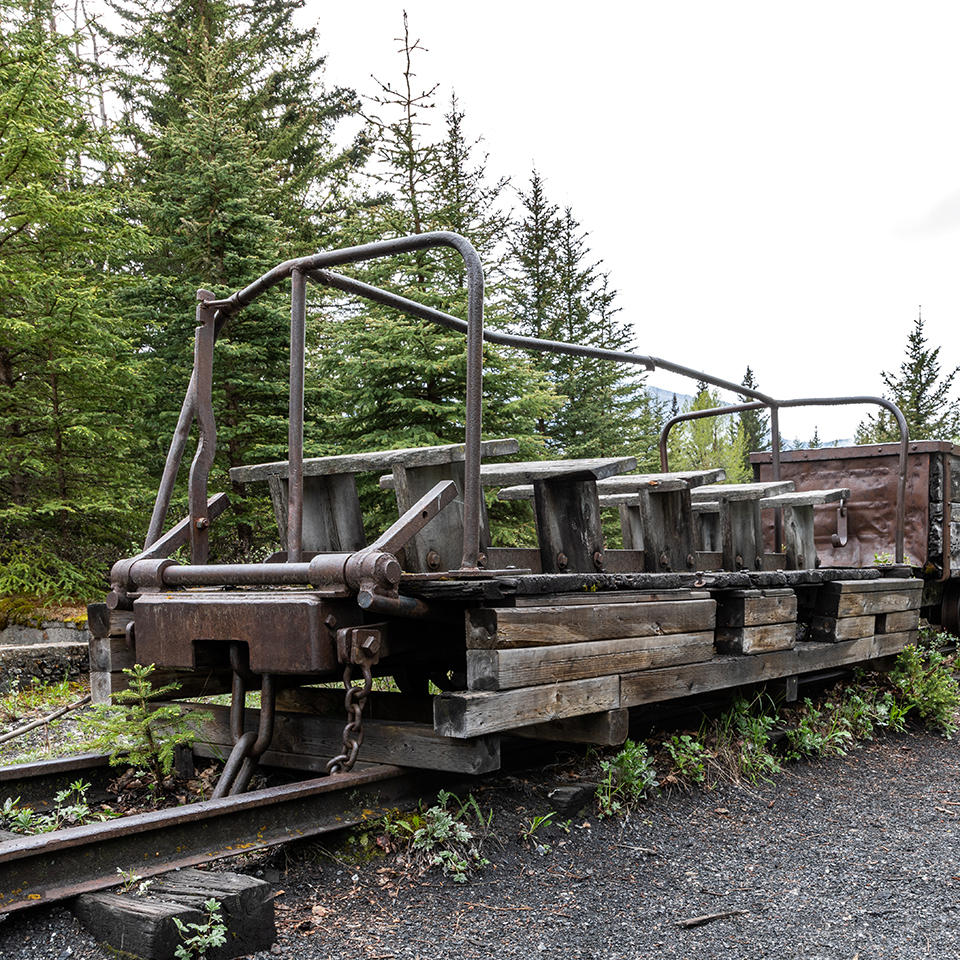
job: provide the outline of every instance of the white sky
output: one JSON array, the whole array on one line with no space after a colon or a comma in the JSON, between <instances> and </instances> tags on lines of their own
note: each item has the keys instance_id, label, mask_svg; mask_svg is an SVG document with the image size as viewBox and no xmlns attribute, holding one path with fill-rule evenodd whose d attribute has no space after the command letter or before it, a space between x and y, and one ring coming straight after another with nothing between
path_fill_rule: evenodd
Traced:
<instances>
[{"instance_id":1,"label":"white sky","mask_svg":"<svg viewBox=\"0 0 960 960\"><path fill-rule=\"evenodd\" d=\"M397 81L403 68L398 45L405 7L414 36L430 51L416 65L423 87L438 82L441 103L455 87L469 136L483 136L491 171L525 187L533 165L542 173L551 201L572 207L620 294L621 316L634 324L638 350L739 382L750 363L762 389L778 397L880 394L880 371L898 369L912 321L922 304L927 336L946 370L960 363L955 326L960 316L960 4L953 2L780 2L635 0L617 3L487 1L471 5L437 0L365 0L350 5L306 0L327 58L327 82L374 92L370 75ZM848 438L869 408L782 412L781 425L785 437ZM650 384L690 393L690 382L657 372Z\"/></svg>"}]
</instances>

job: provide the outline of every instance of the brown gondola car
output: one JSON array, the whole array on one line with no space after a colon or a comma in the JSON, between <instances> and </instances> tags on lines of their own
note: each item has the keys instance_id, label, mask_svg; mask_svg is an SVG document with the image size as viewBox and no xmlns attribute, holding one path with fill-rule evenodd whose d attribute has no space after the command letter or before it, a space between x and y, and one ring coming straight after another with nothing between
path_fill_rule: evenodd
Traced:
<instances>
[{"instance_id":1,"label":"brown gondola car","mask_svg":"<svg viewBox=\"0 0 960 960\"><path fill-rule=\"evenodd\" d=\"M819 505L814 510L816 551L822 566L846 567L886 566L894 560L897 490L900 444L881 444L796 450L780 454L780 479L794 481L798 489L845 485L852 491L848 502ZM904 561L924 582L922 612L932 623L940 623L954 635L960 631L960 446L944 441L910 441L907 460L904 537ZM772 455L768 452L751 454L755 481L772 479ZM773 515L764 517L766 549L772 549L774 536Z\"/></svg>"}]
</instances>

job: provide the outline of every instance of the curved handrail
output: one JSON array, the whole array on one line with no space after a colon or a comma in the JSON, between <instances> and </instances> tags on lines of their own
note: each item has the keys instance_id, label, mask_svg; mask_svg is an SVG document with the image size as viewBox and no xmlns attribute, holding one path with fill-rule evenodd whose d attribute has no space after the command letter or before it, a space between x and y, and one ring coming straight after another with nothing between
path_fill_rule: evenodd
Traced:
<instances>
[{"instance_id":1,"label":"curved handrail","mask_svg":"<svg viewBox=\"0 0 960 960\"><path fill-rule=\"evenodd\" d=\"M901 480L898 490L898 562L902 562L903 516L905 491L906 425L898 408L879 398L816 398L781 402L759 391L658 357L504 333L483 328L483 271L479 256L468 240L452 232L438 231L328 251L285 261L225 299L215 299L205 291L199 291L196 362L168 452L145 543L145 550L160 538L193 419L198 418L201 439L190 472L191 531L205 530L206 483L215 447L216 431L210 400L213 344L231 316L289 277L293 282L291 301L291 395L289 441L289 505L288 530L290 563L299 561L301 549L304 326L306 302L303 286L304 279L376 302L467 335L467 365L464 509L464 546L461 570L477 571L482 490L480 482L480 441L482 425L482 345L484 341L511 347L610 360L670 371L754 399L752 403L673 417L661 435L661 462L665 464L666 431L681 420L751 409L770 408L772 430L779 439L778 414L781 407L874 402L891 410L901 426ZM450 247L460 254L467 269L467 321L390 292L334 272L329 268L437 247ZM192 535L194 562L206 549L202 532ZM774 472L779 475L779 443L774 445Z\"/></svg>"}]
</instances>

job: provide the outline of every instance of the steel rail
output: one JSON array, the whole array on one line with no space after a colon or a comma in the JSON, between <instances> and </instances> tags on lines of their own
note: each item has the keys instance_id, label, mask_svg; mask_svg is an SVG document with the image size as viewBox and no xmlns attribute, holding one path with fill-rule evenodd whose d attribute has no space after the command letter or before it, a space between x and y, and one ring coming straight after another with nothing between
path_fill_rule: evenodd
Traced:
<instances>
[{"instance_id":1,"label":"steel rail","mask_svg":"<svg viewBox=\"0 0 960 960\"><path fill-rule=\"evenodd\" d=\"M392 764L361 770L184 806L0 842L0 915L117 885L119 870L147 878L171 870L268 848L288 841L335 831L383 815L392 808L413 806L423 794L424 778Z\"/></svg>"}]
</instances>

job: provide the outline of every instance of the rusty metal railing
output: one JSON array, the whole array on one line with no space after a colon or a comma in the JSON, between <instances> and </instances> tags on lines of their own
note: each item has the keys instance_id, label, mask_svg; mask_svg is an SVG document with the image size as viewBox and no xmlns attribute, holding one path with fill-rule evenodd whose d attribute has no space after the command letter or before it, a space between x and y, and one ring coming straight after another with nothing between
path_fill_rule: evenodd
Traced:
<instances>
[{"instance_id":1,"label":"rusty metal railing","mask_svg":"<svg viewBox=\"0 0 960 960\"><path fill-rule=\"evenodd\" d=\"M195 365L169 449L144 548L147 553L160 540L192 422L197 419L200 436L189 477L189 531L192 565L205 565L210 514L207 497L207 483L216 445L216 427L212 403L213 350L216 339L231 316L280 283L291 279L291 321L288 504L288 564L272 566L271 577L283 576L277 566L299 574L302 564L303 445L306 291L307 281L361 297L466 335L467 341L464 502L464 533L461 572L478 573L482 487L480 481L480 444L482 425L482 345L483 341L521 349L603 359L673 372L754 399L751 403L715 411L699 411L672 419L664 431L683 419L769 407L772 427L779 439L777 415L780 407L871 402L889 408L901 425L901 481L898 490L897 561L902 562L906 448L905 422L898 408L879 398L833 398L779 401L759 391L657 357L522 336L483 328L484 276L478 253L466 239L451 232L434 232L319 253L284 262L230 297L217 300L209 291L198 291ZM453 248L465 262L467 283L467 321L335 272L330 268L437 247ZM779 449L775 442L775 475L779 477ZM661 437L661 459L665 457L665 433ZM173 582L173 571L163 581Z\"/></svg>"}]
</instances>

